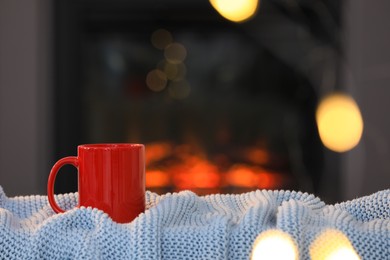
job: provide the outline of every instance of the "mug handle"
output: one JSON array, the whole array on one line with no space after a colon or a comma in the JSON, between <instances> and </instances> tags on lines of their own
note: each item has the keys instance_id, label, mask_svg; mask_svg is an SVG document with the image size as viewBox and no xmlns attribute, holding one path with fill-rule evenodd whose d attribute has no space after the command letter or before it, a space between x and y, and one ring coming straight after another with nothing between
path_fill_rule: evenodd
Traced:
<instances>
[{"instance_id":1,"label":"mug handle","mask_svg":"<svg viewBox=\"0 0 390 260\"><path fill-rule=\"evenodd\" d=\"M72 165L78 169L78 157L72 156L68 156L70 157L65 157L57 161L52 168L48 179L47 192L49 204L56 213L61 213L65 212L64 210L59 207L55 200L54 195L54 187L55 179L60 168L67 164L68 164Z\"/></svg>"}]
</instances>

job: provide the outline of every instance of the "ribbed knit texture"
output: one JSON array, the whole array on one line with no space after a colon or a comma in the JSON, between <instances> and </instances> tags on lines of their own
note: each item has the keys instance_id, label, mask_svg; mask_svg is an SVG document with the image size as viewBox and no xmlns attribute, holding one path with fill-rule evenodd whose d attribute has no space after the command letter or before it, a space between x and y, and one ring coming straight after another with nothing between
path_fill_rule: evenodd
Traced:
<instances>
[{"instance_id":1,"label":"ribbed knit texture","mask_svg":"<svg viewBox=\"0 0 390 260\"><path fill-rule=\"evenodd\" d=\"M220 195L200 196L188 191L160 196L147 191L146 202L147 210L132 222L127 224L116 224L103 212L90 208L73 208L77 203L77 194L58 195L56 199L61 207L70 210L62 214L55 214L48 204L46 196L28 196L8 198L0 187L0 259L201 259L249 259L254 241L261 232L270 229L278 229L289 234L297 244L300 259L309 259L309 247L318 235L329 228L336 229L344 233L362 259L390 259L389 245L390 225L390 190L381 191L369 196L334 205L325 205L319 198L305 193L285 191L269 191L261 190L239 195Z\"/></svg>"}]
</instances>

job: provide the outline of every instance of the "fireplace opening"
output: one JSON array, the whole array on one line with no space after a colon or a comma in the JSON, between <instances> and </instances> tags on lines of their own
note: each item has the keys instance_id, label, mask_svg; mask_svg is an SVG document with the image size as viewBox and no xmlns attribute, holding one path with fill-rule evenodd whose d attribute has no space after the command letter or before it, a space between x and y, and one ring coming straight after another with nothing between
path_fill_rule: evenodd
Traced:
<instances>
[{"instance_id":1,"label":"fireplace opening","mask_svg":"<svg viewBox=\"0 0 390 260\"><path fill-rule=\"evenodd\" d=\"M255 19L247 26L241 26L225 21L205 5L197 5L196 10L189 6L175 9L165 8L163 16L157 9L122 3L106 8L109 4L85 5L70 1L57 4L57 12L61 14L57 22L57 64L56 140L58 157L75 154L77 145L83 143L123 142L142 143L146 145L146 189L159 193L174 192L187 189L200 194L225 193L240 193L257 189L296 189L313 192L317 189L321 178L323 149L317 133L314 113L318 98L314 87L307 78L254 38L250 29L258 23ZM77 189L77 179L74 174L60 174L56 186L56 192L68 192Z\"/></svg>"}]
</instances>

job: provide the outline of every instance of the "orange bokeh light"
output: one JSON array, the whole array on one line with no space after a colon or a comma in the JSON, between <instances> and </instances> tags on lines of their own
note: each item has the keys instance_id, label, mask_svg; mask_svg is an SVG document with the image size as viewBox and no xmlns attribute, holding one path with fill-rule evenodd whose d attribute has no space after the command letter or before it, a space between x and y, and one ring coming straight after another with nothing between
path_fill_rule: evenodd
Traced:
<instances>
[{"instance_id":1,"label":"orange bokeh light","mask_svg":"<svg viewBox=\"0 0 390 260\"><path fill-rule=\"evenodd\" d=\"M181 165L177 167L172 171L173 175L173 181L176 186L180 189L203 188L217 188L220 184L220 175L217 167L208 161L197 156L189 156Z\"/></svg>"},{"instance_id":2,"label":"orange bokeh light","mask_svg":"<svg viewBox=\"0 0 390 260\"><path fill-rule=\"evenodd\" d=\"M151 143L146 145L145 162L147 167L150 163L161 160L162 159L168 156L172 153L172 145L167 142L158 142L154 143Z\"/></svg>"},{"instance_id":3,"label":"orange bokeh light","mask_svg":"<svg viewBox=\"0 0 390 260\"><path fill-rule=\"evenodd\" d=\"M168 173L164 171L158 170L148 170L146 176L146 187L160 187L170 185L170 178Z\"/></svg>"}]
</instances>

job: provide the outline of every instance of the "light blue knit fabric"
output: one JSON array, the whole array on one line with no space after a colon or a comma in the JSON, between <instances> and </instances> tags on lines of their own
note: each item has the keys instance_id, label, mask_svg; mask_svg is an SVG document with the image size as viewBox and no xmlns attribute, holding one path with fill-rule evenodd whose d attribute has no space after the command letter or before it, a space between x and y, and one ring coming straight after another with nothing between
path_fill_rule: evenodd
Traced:
<instances>
[{"instance_id":1,"label":"light blue knit fabric","mask_svg":"<svg viewBox=\"0 0 390 260\"><path fill-rule=\"evenodd\" d=\"M98 210L89 208L73 208L77 203L77 194L58 195L56 199L61 206L70 210L62 214L54 214L47 201L47 196L7 197L0 186L0 259L214 259L249 259L254 240L263 231L276 228L290 234L297 244L299 249L300 259L309 259L309 247L317 235L328 228L338 229L348 237L356 251L364 259L389 259L390 211L390 190L381 191L369 196L334 205L326 205L314 196L305 193L285 191L269 191L261 190L239 195L220 195L200 196L188 191L160 196L149 191L146 196L147 210L132 222L128 224L116 224L104 213Z\"/></svg>"}]
</instances>

